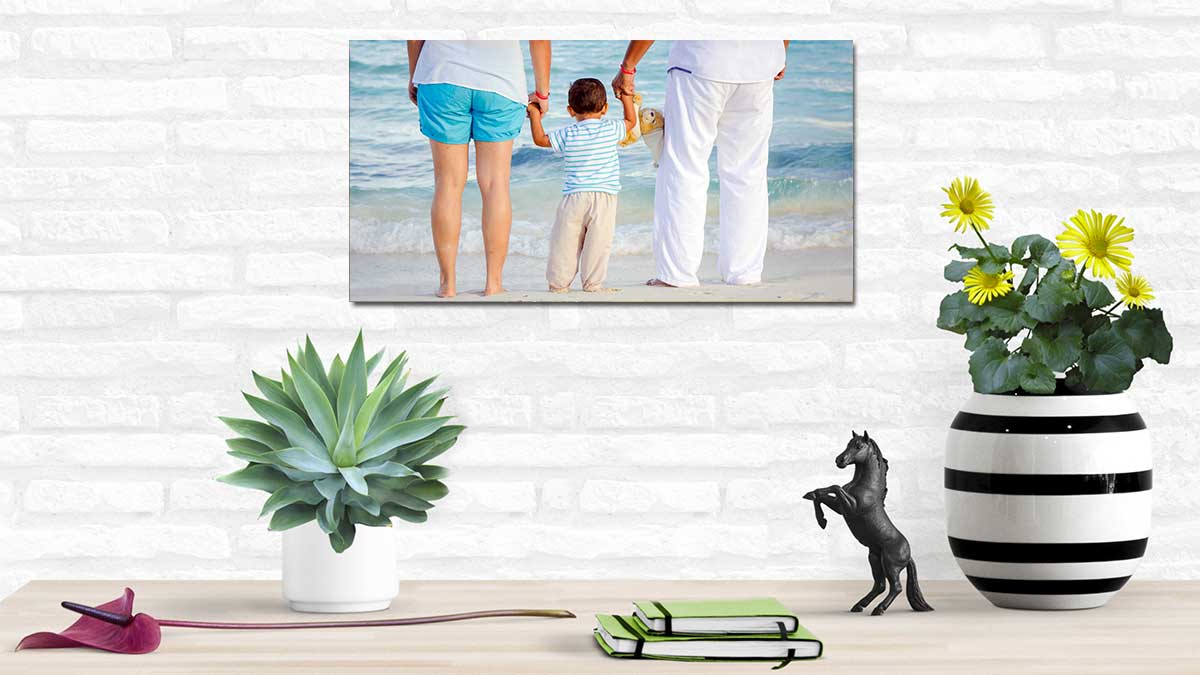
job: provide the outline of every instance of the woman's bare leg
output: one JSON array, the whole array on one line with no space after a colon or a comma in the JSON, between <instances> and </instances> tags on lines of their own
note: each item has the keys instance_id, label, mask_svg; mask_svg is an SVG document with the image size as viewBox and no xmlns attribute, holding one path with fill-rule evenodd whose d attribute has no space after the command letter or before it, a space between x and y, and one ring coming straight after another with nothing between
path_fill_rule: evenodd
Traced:
<instances>
[{"instance_id":1,"label":"woman's bare leg","mask_svg":"<svg viewBox=\"0 0 1200 675\"><path fill-rule=\"evenodd\" d=\"M437 297L448 298L456 296L456 263L462 219L462 196L467 177L468 163L468 144L448 144L430 140L434 171L435 187L430 216L434 244L440 272L440 283Z\"/></svg>"},{"instance_id":2,"label":"woman's bare leg","mask_svg":"<svg viewBox=\"0 0 1200 675\"><path fill-rule=\"evenodd\" d=\"M502 276L508 250L512 216L510 193L510 176L513 141L500 142L476 142L476 175L482 198L482 227L486 258L487 278L484 295L488 296L504 292Z\"/></svg>"}]
</instances>

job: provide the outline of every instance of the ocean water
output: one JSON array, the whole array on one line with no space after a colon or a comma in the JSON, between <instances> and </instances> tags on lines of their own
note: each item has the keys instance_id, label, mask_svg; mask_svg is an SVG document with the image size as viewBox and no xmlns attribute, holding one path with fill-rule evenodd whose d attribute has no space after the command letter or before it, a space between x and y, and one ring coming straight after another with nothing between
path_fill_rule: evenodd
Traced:
<instances>
[{"instance_id":1,"label":"ocean water","mask_svg":"<svg viewBox=\"0 0 1200 675\"><path fill-rule=\"evenodd\" d=\"M850 41L795 41L789 46L787 76L775 84L775 109L768 170L770 209L769 248L783 250L850 244L853 231L853 55ZM405 41L352 41L350 49L350 162L351 248L358 253L433 253L427 218L434 184L428 142L420 133L416 107L407 98L408 65ZM533 146L527 124L514 144L512 175L513 226L510 253L541 257L548 255L548 234L561 192L562 161L549 150ZM621 151L622 186L614 245L615 254L650 254L655 170L648 149L640 142ZM625 41L554 41L551 79L552 109L544 122L548 131L573 122L565 113L567 87L574 79L593 76L608 84L625 50ZM660 41L653 46L638 68L637 85L645 105L662 109L669 41ZM479 222L480 202L472 171L465 194L461 251L483 252ZM710 159L711 179L705 247L715 251L718 205L716 153ZM610 93L610 115L619 114L619 106Z\"/></svg>"}]
</instances>

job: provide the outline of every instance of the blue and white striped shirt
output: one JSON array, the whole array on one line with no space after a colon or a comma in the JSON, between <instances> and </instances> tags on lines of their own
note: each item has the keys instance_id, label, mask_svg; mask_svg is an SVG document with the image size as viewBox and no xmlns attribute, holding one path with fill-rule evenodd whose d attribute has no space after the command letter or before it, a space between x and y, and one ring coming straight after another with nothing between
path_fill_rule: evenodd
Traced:
<instances>
[{"instance_id":1,"label":"blue and white striped shirt","mask_svg":"<svg viewBox=\"0 0 1200 675\"><path fill-rule=\"evenodd\" d=\"M565 171L563 195L575 192L592 191L616 194L620 191L618 144L627 134L624 120L611 120L599 118L582 120L553 132L548 135L553 150L564 157Z\"/></svg>"}]
</instances>

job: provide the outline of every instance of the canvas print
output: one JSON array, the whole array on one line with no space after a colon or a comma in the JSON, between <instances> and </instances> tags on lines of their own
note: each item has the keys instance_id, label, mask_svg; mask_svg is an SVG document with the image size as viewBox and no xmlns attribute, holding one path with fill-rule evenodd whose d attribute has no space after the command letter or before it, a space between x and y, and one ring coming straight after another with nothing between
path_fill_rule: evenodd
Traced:
<instances>
[{"instance_id":1,"label":"canvas print","mask_svg":"<svg viewBox=\"0 0 1200 675\"><path fill-rule=\"evenodd\" d=\"M358 302L618 302L629 303L852 302L854 265L854 110L853 45L850 41L574 40L482 41L374 40L349 42L349 153L350 300Z\"/></svg>"}]
</instances>

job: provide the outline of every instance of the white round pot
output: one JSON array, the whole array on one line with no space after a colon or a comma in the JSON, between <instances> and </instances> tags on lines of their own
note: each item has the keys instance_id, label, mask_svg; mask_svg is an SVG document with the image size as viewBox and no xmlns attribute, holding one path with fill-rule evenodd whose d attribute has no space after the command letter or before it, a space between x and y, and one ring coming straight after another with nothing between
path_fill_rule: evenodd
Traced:
<instances>
[{"instance_id":1,"label":"white round pot","mask_svg":"<svg viewBox=\"0 0 1200 675\"><path fill-rule=\"evenodd\" d=\"M387 609L398 593L395 532L392 527L369 527L358 524L353 544L343 553L335 553L327 536L314 521L283 532L282 555L283 596L294 611L330 613L379 611Z\"/></svg>"},{"instance_id":2,"label":"white round pot","mask_svg":"<svg viewBox=\"0 0 1200 675\"><path fill-rule=\"evenodd\" d=\"M996 606L1027 609L1084 609L1103 605L1129 580L1145 551L1150 530L1152 473L1149 433L1131 400L1125 394L1058 396L973 394L954 420L947 441L944 477L948 541L958 564L974 586Z\"/></svg>"}]
</instances>

